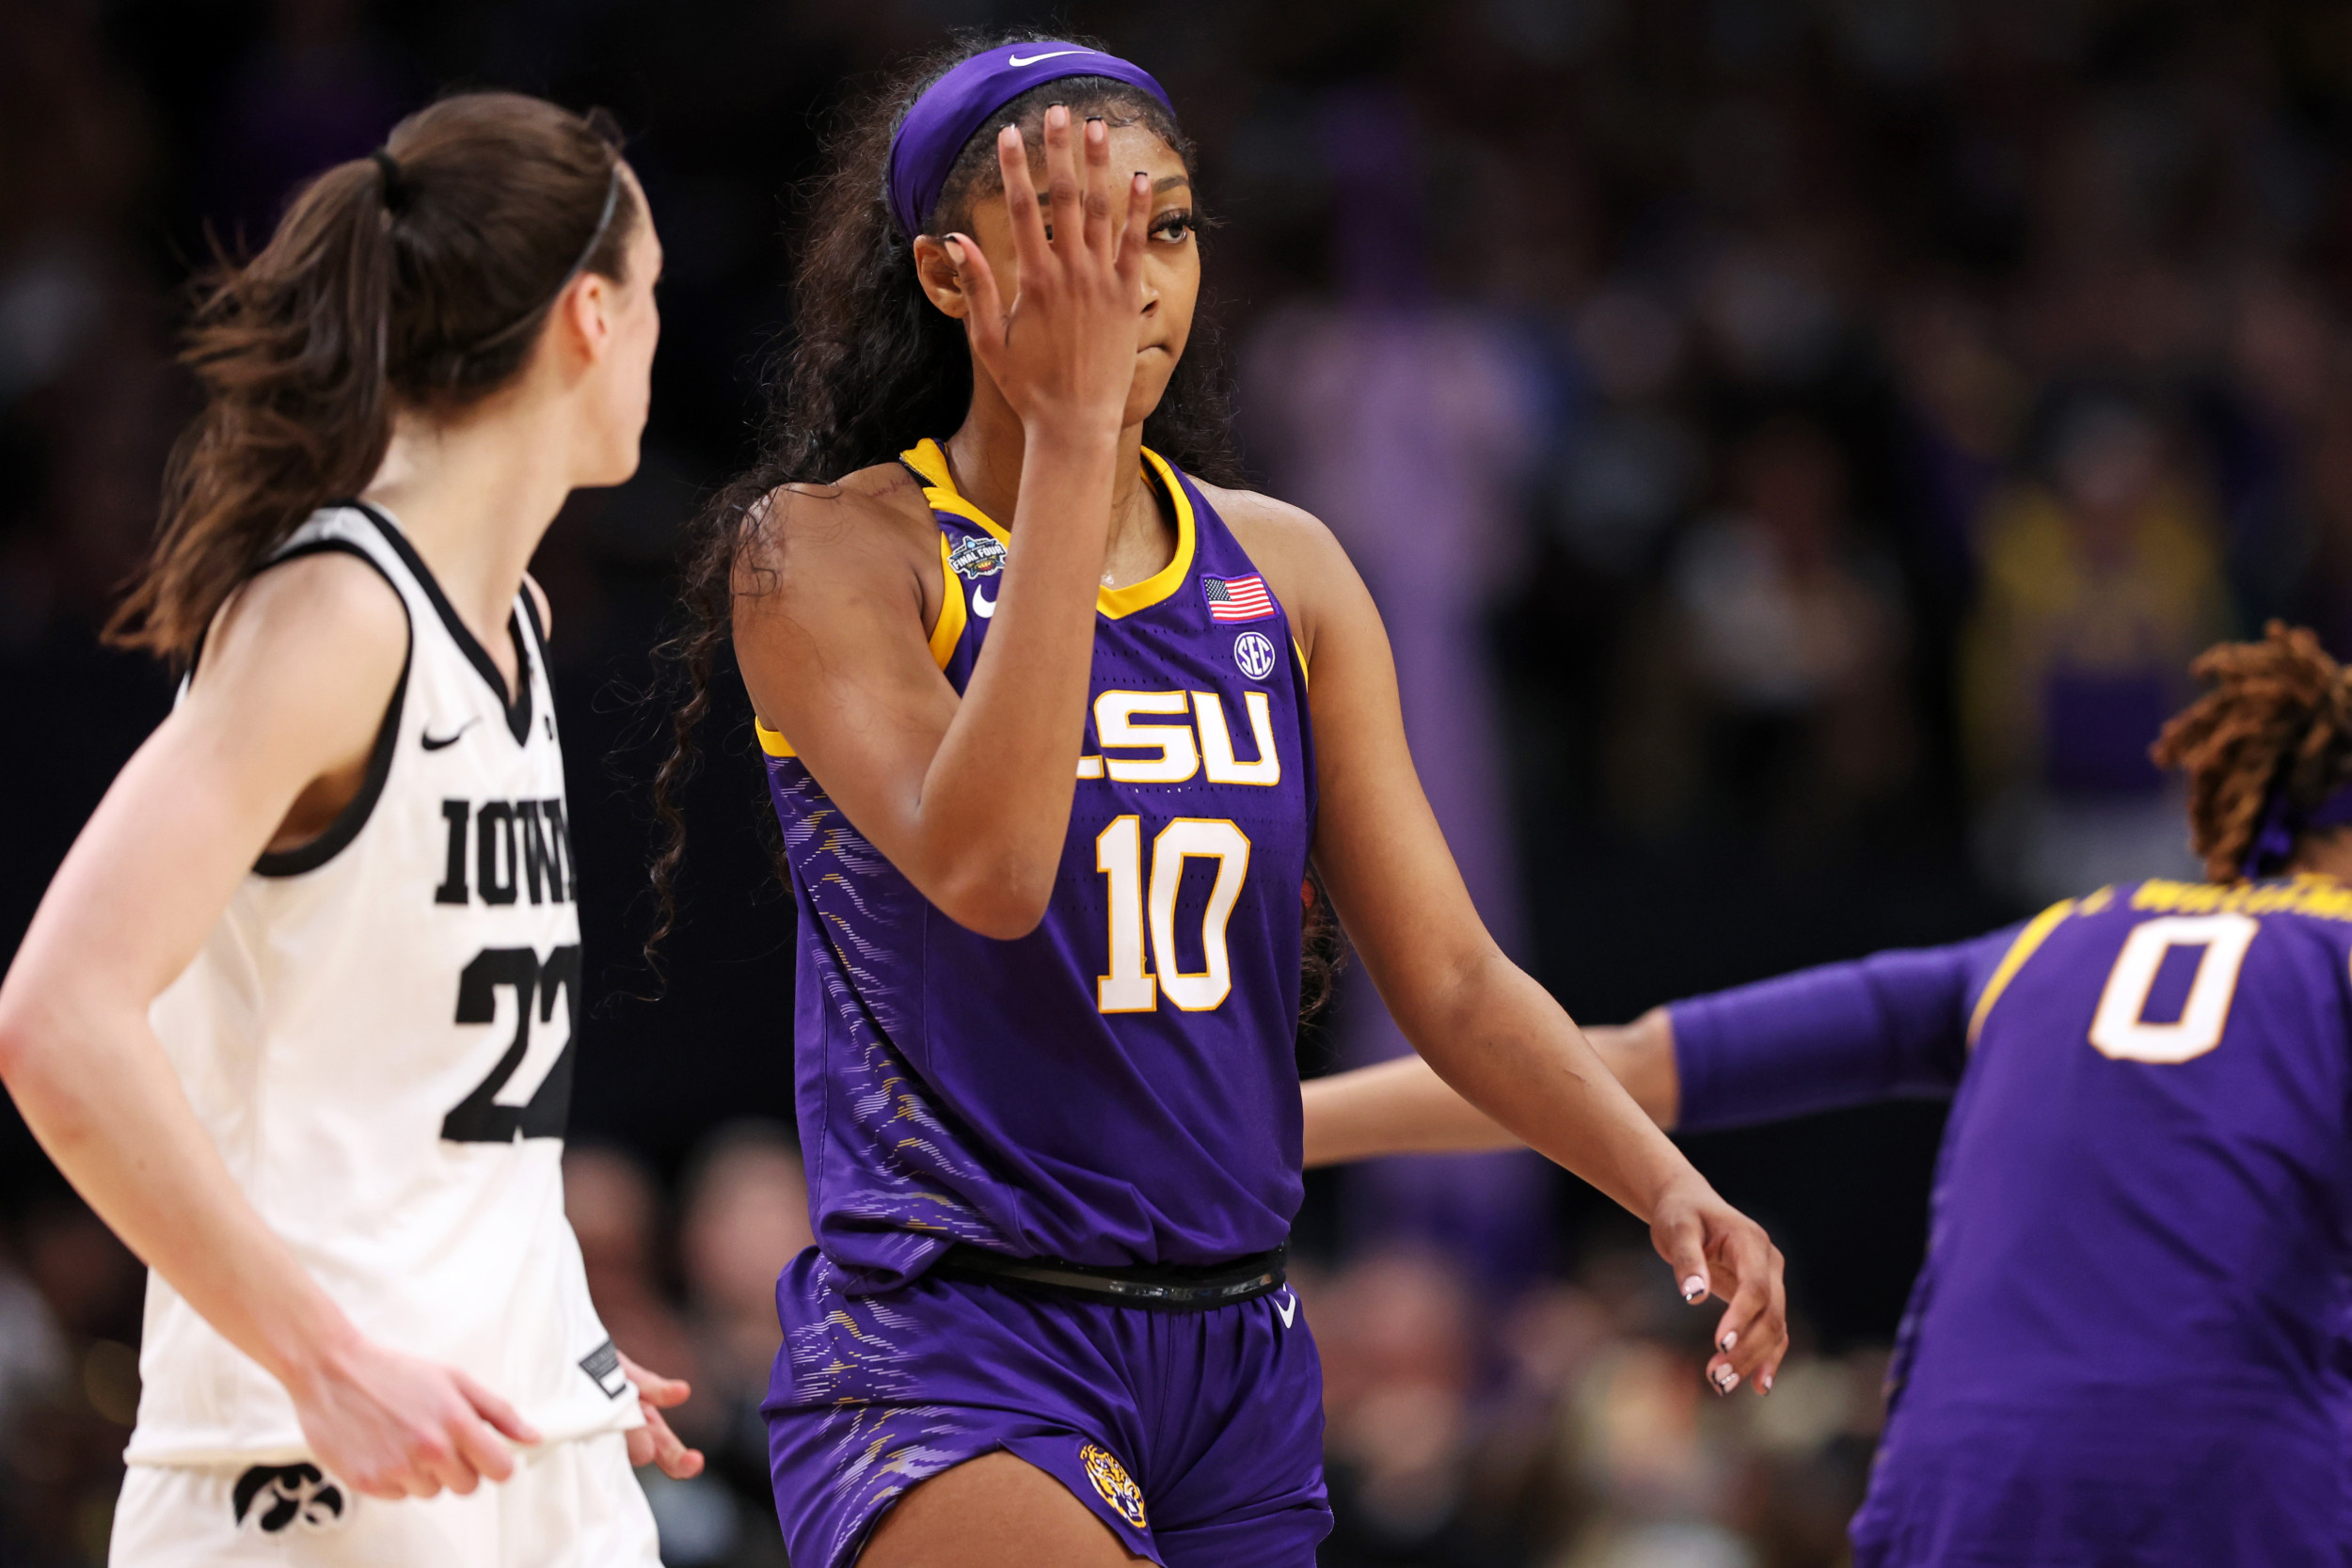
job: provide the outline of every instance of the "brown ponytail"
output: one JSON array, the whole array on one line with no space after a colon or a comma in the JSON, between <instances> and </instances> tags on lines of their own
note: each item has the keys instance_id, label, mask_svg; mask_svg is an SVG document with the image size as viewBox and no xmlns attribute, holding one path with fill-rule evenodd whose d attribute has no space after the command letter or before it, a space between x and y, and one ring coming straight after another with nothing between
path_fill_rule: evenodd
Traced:
<instances>
[{"instance_id":1,"label":"brown ponytail","mask_svg":"<svg viewBox=\"0 0 2352 1568\"><path fill-rule=\"evenodd\" d=\"M2326 653L2312 631L2272 621L2262 642L2218 643L2196 659L2191 673L2216 688L2169 721L2150 753L2159 766L2181 768L2186 774L2193 847L2205 859L2208 877L2217 881L2235 881L2262 824L2273 789L2282 789L2297 813L2311 812L2352 776L2352 677Z\"/></svg>"},{"instance_id":2,"label":"brown ponytail","mask_svg":"<svg viewBox=\"0 0 2352 1568\"><path fill-rule=\"evenodd\" d=\"M361 491L383 462L398 404L453 414L511 380L526 364L554 298L583 269L620 281L637 205L619 175L619 150L610 124L518 93L474 93L448 98L402 120L380 153L330 167L298 192L263 249L243 264L222 255L200 279L183 359L203 387L205 406L173 449L151 556L105 630L108 641L183 661L224 600L319 505Z\"/></svg>"}]
</instances>

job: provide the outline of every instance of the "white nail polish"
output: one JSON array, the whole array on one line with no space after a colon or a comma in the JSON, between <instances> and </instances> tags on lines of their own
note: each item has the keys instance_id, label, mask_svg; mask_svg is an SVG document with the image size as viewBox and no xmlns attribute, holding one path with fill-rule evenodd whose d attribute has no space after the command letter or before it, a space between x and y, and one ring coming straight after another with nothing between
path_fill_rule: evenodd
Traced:
<instances>
[{"instance_id":1,"label":"white nail polish","mask_svg":"<svg viewBox=\"0 0 2352 1568\"><path fill-rule=\"evenodd\" d=\"M1694 1303L1705 1298L1707 1289L1704 1279L1696 1275L1683 1280L1680 1292L1687 1303Z\"/></svg>"},{"instance_id":2,"label":"white nail polish","mask_svg":"<svg viewBox=\"0 0 2352 1568\"><path fill-rule=\"evenodd\" d=\"M1738 1336L1737 1331L1726 1332L1719 1343L1719 1350L1727 1354L1735 1347L1738 1341Z\"/></svg>"}]
</instances>

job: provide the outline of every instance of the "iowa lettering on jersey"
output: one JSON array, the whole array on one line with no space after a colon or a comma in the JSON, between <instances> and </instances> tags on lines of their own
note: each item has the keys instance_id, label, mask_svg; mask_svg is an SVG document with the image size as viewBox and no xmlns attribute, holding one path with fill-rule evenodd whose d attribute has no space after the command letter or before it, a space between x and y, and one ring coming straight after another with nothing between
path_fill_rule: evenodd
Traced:
<instances>
[{"instance_id":1,"label":"iowa lettering on jersey","mask_svg":"<svg viewBox=\"0 0 2352 1568\"><path fill-rule=\"evenodd\" d=\"M488 800L478 805L462 799L446 799L441 807L448 832L445 877L435 892L436 903L464 905L473 900L491 906L511 905L526 894L532 905L575 900L577 874L562 800Z\"/></svg>"},{"instance_id":2,"label":"iowa lettering on jersey","mask_svg":"<svg viewBox=\"0 0 2352 1568\"><path fill-rule=\"evenodd\" d=\"M1098 694L1093 708L1095 735L1102 752L1149 751L1158 754L1149 757L1082 754L1077 761L1078 779L1144 784L1183 784L1203 773L1208 783L1274 787L1281 782L1281 762L1276 748L1269 696L1256 689L1242 694L1255 756L1239 758L1224 702L1214 692L1172 690L1153 691L1110 689ZM1139 721L1153 716L1188 717L1190 721L1173 724Z\"/></svg>"}]
</instances>

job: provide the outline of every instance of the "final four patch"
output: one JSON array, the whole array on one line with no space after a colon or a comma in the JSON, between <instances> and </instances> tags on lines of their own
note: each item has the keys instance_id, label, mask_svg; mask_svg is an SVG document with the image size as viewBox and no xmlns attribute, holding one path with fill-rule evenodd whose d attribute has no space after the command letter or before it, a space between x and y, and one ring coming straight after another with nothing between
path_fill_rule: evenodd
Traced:
<instances>
[{"instance_id":1,"label":"final four patch","mask_svg":"<svg viewBox=\"0 0 2352 1568\"><path fill-rule=\"evenodd\" d=\"M1007 558L1006 546L993 537L977 535L964 538L951 548L946 558L949 567L962 577L973 579L1001 572Z\"/></svg>"},{"instance_id":2,"label":"final four patch","mask_svg":"<svg viewBox=\"0 0 2352 1568\"><path fill-rule=\"evenodd\" d=\"M1139 1530L1147 1528L1143 1496L1118 1459L1097 1444L1089 1442L1080 1447L1079 1457L1088 1476L1100 1496L1132 1527Z\"/></svg>"}]
</instances>

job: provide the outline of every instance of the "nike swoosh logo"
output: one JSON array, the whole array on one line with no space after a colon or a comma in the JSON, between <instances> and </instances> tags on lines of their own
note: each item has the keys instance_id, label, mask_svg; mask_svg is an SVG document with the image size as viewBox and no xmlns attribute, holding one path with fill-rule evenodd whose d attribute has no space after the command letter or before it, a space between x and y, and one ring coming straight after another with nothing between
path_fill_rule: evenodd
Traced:
<instances>
[{"instance_id":1,"label":"nike swoosh logo","mask_svg":"<svg viewBox=\"0 0 2352 1568\"><path fill-rule=\"evenodd\" d=\"M1008 65L1014 68L1025 67L1048 59L1060 56L1096 53L1089 50L1073 49L1044 53L1025 58L1016 53L1009 54Z\"/></svg>"},{"instance_id":2,"label":"nike swoosh logo","mask_svg":"<svg viewBox=\"0 0 2352 1568\"><path fill-rule=\"evenodd\" d=\"M1286 1301L1276 1301L1274 1304L1285 1328L1292 1326L1297 1305L1295 1295L1286 1289L1284 1294Z\"/></svg>"},{"instance_id":3,"label":"nike swoosh logo","mask_svg":"<svg viewBox=\"0 0 2352 1568\"><path fill-rule=\"evenodd\" d=\"M972 606L975 613L983 619L992 618L995 607L995 601L985 595L980 585L976 582L972 594Z\"/></svg>"},{"instance_id":4,"label":"nike swoosh logo","mask_svg":"<svg viewBox=\"0 0 2352 1568\"><path fill-rule=\"evenodd\" d=\"M435 752L453 745L479 721L479 715L460 726L458 730L444 737L435 737L428 729L421 733L422 747L427 752Z\"/></svg>"}]
</instances>

